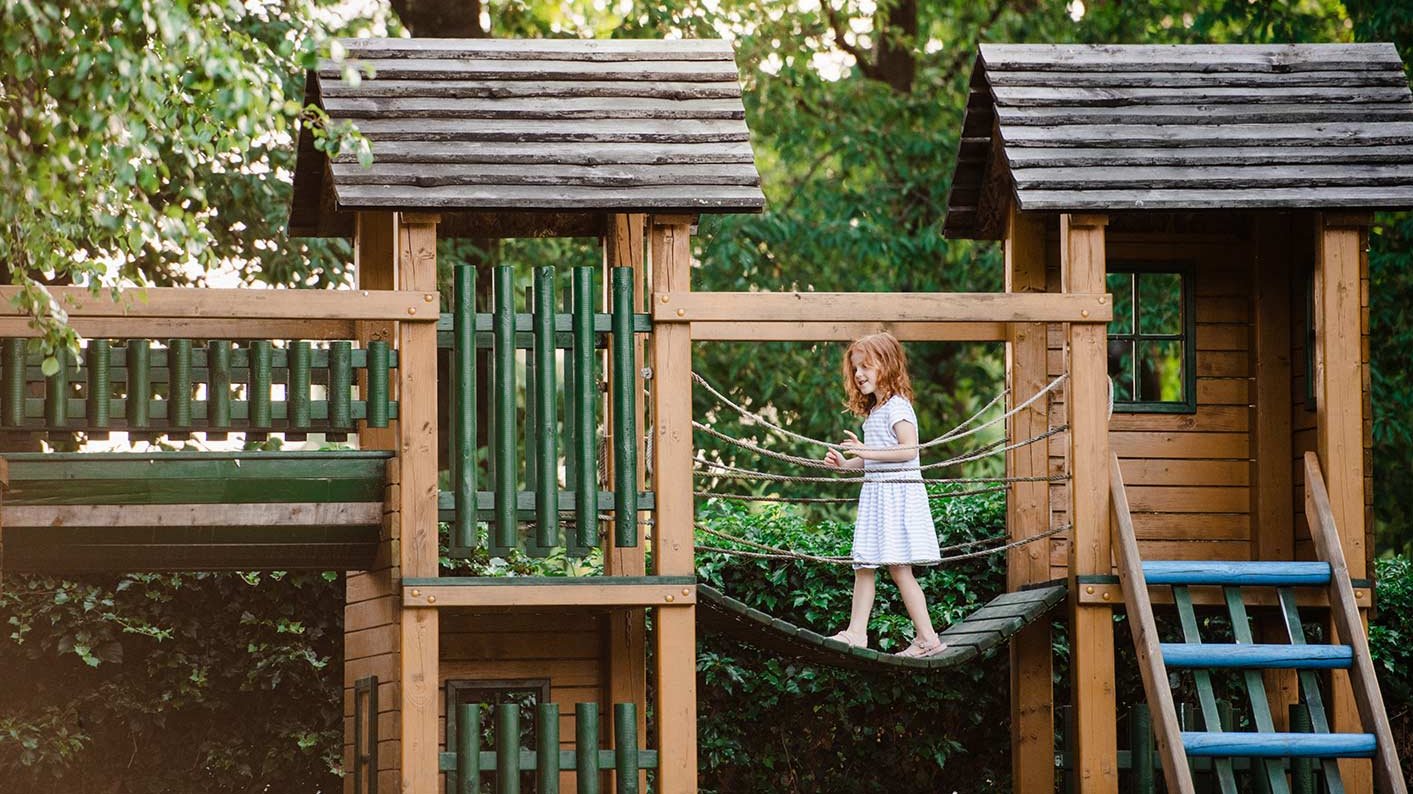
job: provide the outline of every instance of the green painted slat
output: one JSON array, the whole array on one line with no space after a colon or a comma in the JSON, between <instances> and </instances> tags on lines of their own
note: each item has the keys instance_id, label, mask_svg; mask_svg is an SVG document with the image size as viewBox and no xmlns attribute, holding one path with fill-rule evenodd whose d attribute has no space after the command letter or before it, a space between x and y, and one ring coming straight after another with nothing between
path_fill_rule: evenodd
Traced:
<instances>
[{"instance_id":1,"label":"green painted slat","mask_svg":"<svg viewBox=\"0 0 1413 794\"><path fill-rule=\"evenodd\" d=\"M331 343L329 348L328 389L327 409L329 425L336 429L352 430L354 426L352 411L353 366L352 362L353 354L352 342L339 340Z\"/></svg>"},{"instance_id":2,"label":"green painted slat","mask_svg":"<svg viewBox=\"0 0 1413 794\"><path fill-rule=\"evenodd\" d=\"M376 559L377 543L352 544L322 543L183 544L171 545L143 544L122 545L102 544L8 548L3 562L5 571L73 574L142 571L184 572L213 570L229 571L280 570L360 570L369 568Z\"/></svg>"},{"instance_id":3,"label":"green painted slat","mask_svg":"<svg viewBox=\"0 0 1413 794\"><path fill-rule=\"evenodd\" d=\"M390 418L395 418L391 410L392 406L389 397L389 371L392 365L393 355L387 340L374 340L369 343L367 350L367 423L370 428L386 428Z\"/></svg>"},{"instance_id":4,"label":"green painted slat","mask_svg":"<svg viewBox=\"0 0 1413 794\"><path fill-rule=\"evenodd\" d=\"M1299 675L1300 688L1304 698L1308 716L1314 733L1331 733L1331 727L1325 711L1319 678L1315 672L1310 670L1300 670ZM1293 588L1277 588L1278 599L1281 605L1281 614L1290 640L1293 645L1303 645L1307 642L1300 617L1295 593ZM1322 759L1321 767L1328 794L1344 794L1342 779L1337 762L1332 759Z\"/></svg>"},{"instance_id":5,"label":"green painted slat","mask_svg":"<svg viewBox=\"0 0 1413 794\"><path fill-rule=\"evenodd\" d=\"M64 429L68 423L67 408L70 394L71 356L67 348L60 348L54 354L59 363L57 371L46 379L45 418L47 428Z\"/></svg>"},{"instance_id":6,"label":"green painted slat","mask_svg":"<svg viewBox=\"0 0 1413 794\"><path fill-rule=\"evenodd\" d=\"M636 396L639 380L635 362L632 323L634 300L633 270L629 267L615 267L612 271L612 355L614 475L617 510L615 516L615 546L621 548L637 546L638 527L636 498L638 464L637 455Z\"/></svg>"},{"instance_id":7,"label":"green painted slat","mask_svg":"<svg viewBox=\"0 0 1413 794\"><path fill-rule=\"evenodd\" d=\"M193 385L191 368L192 342L187 339L177 339L169 341L168 358L171 373L171 379L168 396L170 403L168 423L171 427L178 429L189 429L192 424L192 389Z\"/></svg>"},{"instance_id":8,"label":"green painted slat","mask_svg":"<svg viewBox=\"0 0 1413 794\"><path fill-rule=\"evenodd\" d=\"M452 410L454 441L451 454L455 515L453 519L453 545L468 548L475 544L477 498L476 494L477 454L476 431L476 365L472 330L475 319L475 270L473 265L457 265L454 276L454 298L456 343L453 361L453 394L454 406Z\"/></svg>"},{"instance_id":9,"label":"green painted slat","mask_svg":"<svg viewBox=\"0 0 1413 794\"><path fill-rule=\"evenodd\" d=\"M25 421L21 424L28 429L44 430L45 398L28 398L25 402ZM71 398L67 402L66 410L71 427L81 427L88 423L88 402L86 398ZM283 400L271 400L269 408L271 419L268 429L277 430L289 424L289 403ZM153 399L148 402L147 414L148 426L164 423L170 417L169 401ZM237 425L250 424L250 403L243 399L228 402L229 417ZM330 408L327 400L314 400L310 404L311 419L317 422L329 421ZM191 409L193 422L205 423L209 416L210 405L204 401L193 404ZM353 419L368 418L368 404L363 401L350 402L350 409ZM124 398L109 399L110 414L126 415L128 401ZM390 418L397 418L396 402L389 405ZM119 429L123 426L121 422L115 422L107 427Z\"/></svg>"},{"instance_id":10,"label":"green painted slat","mask_svg":"<svg viewBox=\"0 0 1413 794\"><path fill-rule=\"evenodd\" d=\"M579 751L576 755L576 786L578 794L599 794L599 753L585 751L599 748L599 720L598 705L594 703L578 703L575 708L576 720L576 747Z\"/></svg>"},{"instance_id":11,"label":"green painted slat","mask_svg":"<svg viewBox=\"0 0 1413 794\"><path fill-rule=\"evenodd\" d=\"M209 373L206 378L208 387L205 418L210 428L225 429L230 427L232 418L231 405L231 388L235 375L232 370L232 342L224 340L210 340L206 351L209 364Z\"/></svg>"},{"instance_id":12,"label":"green painted slat","mask_svg":"<svg viewBox=\"0 0 1413 794\"><path fill-rule=\"evenodd\" d=\"M149 424L149 410L151 398L151 386L149 378L150 352L150 343L146 340L130 340L127 344L124 352L127 357L127 382L125 412L128 428L146 428Z\"/></svg>"},{"instance_id":13,"label":"green painted slat","mask_svg":"<svg viewBox=\"0 0 1413 794\"><path fill-rule=\"evenodd\" d=\"M1200 704L1205 730L1211 734L1223 731L1221 716L1215 697L1209 671L1198 669L1192 671ZM1185 643L1200 644L1201 638L1189 590L1186 586L1176 585L1171 588L1179 614ZM1223 794L1237 794L1234 774L1229 759L1215 759L1217 775Z\"/></svg>"},{"instance_id":14,"label":"green painted slat","mask_svg":"<svg viewBox=\"0 0 1413 794\"><path fill-rule=\"evenodd\" d=\"M559 706L553 703L538 704L536 718L536 779L537 785L536 794L558 794L560 777L559 750Z\"/></svg>"},{"instance_id":15,"label":"green painted slat","mask_svg":"<svg viewBox=\"0 0 1413 794\"><path fill-rule=\"evenodd\" d=\"M569 413L574 417L573 450L571 457L575 463L575 512L577 544L582 547L592 547L598 543L598 463L596 449L598 377L596 371L597 356L594 347L593 319L594 285L594 267L576 267L573 274L573 366L567 369L574 373L573 410Z\"/></svg>"},{"instance_id":16,"label":"green painted slat","mask_svg":"<svg viewBox=\"0 0 1413 794\"><path fill-rule=\"evenodd\" d=\"M265 429L271 424L272 376L271 342L264 340L257 340L250 344L249 353L251 361L248 383L249 420L254 428Z\"/></svg>"},{"instance_id":17,"label":"green painted slat","mask_svg":"<svg viewBox=\"0 0 1413 794\"><path fill-rule=\"evenodd\" d=\"M170 369L167 348L150 348L148 359L148 376L151 383L162 384L170 382ZM191 370L194 381L205 382L213 366L209 345L204 348L192 346ZM125 383L130 360L125 347L111 346L110 365L115 383ZM30 354L24 351L24 339L16 339L20 344L26 381L35 382L44 379L41 370L42 356L37 353ZM277 382L287 382L289 364L287 348L271 346L271 372ZM230 362L233 374L239 380L247 377L250 364L249 350L245 347L233 347ZM311 342L311 367L315 374L330 367L329 348L312 346L324 342ZM367 349L354 349L352 363L355 370L367 367ZM389 362L391 368L396 369L398 365L397 351L391 351ZM87 357L83 356L85 370L81 373L86 377ZM232 344L229 340L208 340ZM89 340L84 346L92 344L94 340Z\"/></svg>"},{"instance_id":18,"label":"green painted slat","mask_svg":"<svg viewBox=\"0 0 1413 794\"><path fill-rule=\"evenodd\" d=\"M520 734L519 705L515 703L502 703L495 706L495 745L496 794L520 794Z\"/></svg>"},{"instance_id":19,"label":"green painted slat","mask_svg":"<svg viewBox=\"0 0 1413 794\"><path fill-rule=\"evenodd\" d=\"M518 471L515 442L516 366L515 351L511 344L513 325L513 274L509 265L495 268L493 312L496 342L493 354L494 432L493 455L495 460L493 489L496 494L494 536L496 546L506 548L516 546L518 531L517 517L514 509Z\"/></svg>"},{"instance_id":20,"label":"green painted slat","mask_svg":"<svg viewBox=\"0 0 1413 794\"><path fill-rule=\"evenodd\" d=\"M1247 693L1251 703L1253 721L1258 733L1274 733L1275 729L1261 671L1248 669L1241 671ZM1255 644L1240 587L1223 587L1224 598L1232 624L1233 636L1238 644ZM1290 794L1283 766L1274 760L1266 759L1263 763L1266 784L1273 794Z\"/></svg>"},{"instance_id":21,"label":"green painted slat","mask_svg":"<svg viewBox=\"0 0 1413 794\"><path fill-rule=\"evenodd\" d=\"M536 541L542 547L552 547L560 543L557 499L558 485L558 418L556 414L556 357L553 335L553 321L555 317L555 301L554 282L556 274L554 267L540 267L535 270L534 304L536 345L534 349L535 386L527 400L533 400L536 409L532 425L536 438Z\"/></svg>"},{"instance_id":22,"label":"green painted slat","mask_svg":"<svg viewBox=\"0 0 1413 794\"><path fill-rule=\"evenodd\" d=\"M268 478L249 478L225 481L203 479L105 480L77 480L27 481L23 487L14 487L5 497L8 506L77 505L233 504L310 502L314 503L383 502L385 482L382 478L342 479L294 479L275 476Z\"/></svg>"},{"instance_id":23,"label":"green painted slat","mask_svg":"<svg viewBox=\"0 0 1413 794\"><path fill-rule=\"evenodd\" d=\"M108 340L90 340L85 353L87 364L87 380L86 417L93 427L106 428L110 421L110 402L112 395L110 372L111 345Z\"/></svg>"},{"instance_id":24,"label":"green painted slat","mask_svg":"<svg viewBox=\"0 0 1413 794\"><path fill-rule=\"evenodd\" d=\"M614 707L615 761L616 794L639 794L639 782L638 749L636 708L634 703L616 703Z\"/></svg>"},{"instance_id":25,"label":"green painted slat","mask_svg":"<svg viewBox=\"0 0 1413 794\"><path fill-rule=\"evenodd\" d=\"M287 398L290 426L295 429L307 429L311 423L310 405L311 397L311 347L307 340L292 341L288 349L289 363Z\"/></svg>"},{"instance_id":26,"label":"green painted slat","mask_svg":"<svg viewBox=\"0 0 1413 794\"><path fill-rule=\"evenodd\" d=\"M26 385L25 360L26 339L8 338L4 340L3 351L0 361L4 371L4 393L3 424L8 427L17 427L23 423Z\"/></svg>"},{"instance_id":27,"label":"green painted slat","mask_svg":"<svg viewBox=\"0 0 1413 794\"><path fill-rule=\"evenodd\" d=\"M312 452L170 452L149 454L137 453L15 453L6 455L12 484L18 485L30 480L145 480L155 477L189 479L292 478L382 478L392 452L370 450L332 450Z\"/></svg>"},{"instance_id":28,"label":"green painted slat","mask_svg":"<svg viewBox=\"0 0 1413 794\"><path fill-rule=\"evenodd\" d=\"M456 723L455 785L454 790L455 794L480 794L480 768L479 764L481 732L480 727L480 704L457 704Z\"/></svg>"},{"instance_id":29,"label":"green painted slat","mask_svg":"<svg viewBox=\"0 0 1413 794\"><path fill-rule=\"evenodd\" d=\"M23 548L33 549L71 545L101 546L142 545L146 544L169 545L198 544L211 545L256 543L341 544L377 543L379 523L370 524L251 526L114 527L110 526L18 527L7 527L5 537L7 552Z\"/></svg>"}]
</instances>

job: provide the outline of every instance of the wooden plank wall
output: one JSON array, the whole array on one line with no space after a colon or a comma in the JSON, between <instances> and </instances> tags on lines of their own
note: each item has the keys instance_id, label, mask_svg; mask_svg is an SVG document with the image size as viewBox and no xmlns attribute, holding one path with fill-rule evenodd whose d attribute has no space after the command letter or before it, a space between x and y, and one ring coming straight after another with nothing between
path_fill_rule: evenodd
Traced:
<instances>
[{"instance_id":1,"label":"wooden plank wall","mask_svg":"<svg viewBox=\"0 0 1413 794\"><path fill-rule=\"evenodd\" d=\"M611 705L605 701L610 674L603 662L608 624L605 614L574 609L538 614L505 610L490 612L445 609L442 616L440 655L441 691L439 697L439 735L445 738L446 681L463 680L488 683L500 680L550 679L551 701L559 705L561 748L569 751L575 748L575 703L599 702L601 715L611 710ZM561 773L561 790L574 791L574 772Z\"/></svg>"},{"instance_id":2,"label":"wooden plank wall","mask_svg":"<svg viewBox=\"0 0 1413 794\"><path fill-rule=\"evenodd\" d=\"M1110 421L1111 445L1120 458L1142 556L1146 559L1248 559L1251 547L1250 494L1250 340L1250 230L1245 220L1195 216L1154 215L1137 218L1114 217L1108 232L1108 261L1110 270L1126 262L1191 262L1195 276L1198 410L1195 414L1115 413ZM1063 372L1063 327L1055 325L1049 331L1048 377ZM1062 535L1050 545L1051 578L1065 577L1069 541ZM1051 486L1052 525L1066 524L1067 487L1061 482ZM1058 238L1051 238L1047 255L1047 290L1060 291ZM1063 433L1049 439L1051 473L1064 473L1066 440ZM1051 426L1065 423L1067 389L1062 386L1052 404Z\"/></svg>"}]
</instances>

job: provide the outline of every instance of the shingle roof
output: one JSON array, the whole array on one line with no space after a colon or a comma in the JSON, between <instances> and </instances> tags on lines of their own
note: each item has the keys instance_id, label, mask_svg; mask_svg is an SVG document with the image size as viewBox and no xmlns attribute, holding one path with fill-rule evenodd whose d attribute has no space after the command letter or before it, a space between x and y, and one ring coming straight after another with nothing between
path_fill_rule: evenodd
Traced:
<instances>
[{"instance_id":1,"label":"shingle roof","mask_svg":"<svg viewBox=\"0 0 1413 794\"><path fill-rule=\"evenodd\" d=\"M1392 44L1229 45L1042 45L984 44L976 61L944 230L951 237L999 238L1007 191L1024 211L1188 210L1234 208L1413 208L1413 101L1398 53Z\"/></svg>"},{"instance_id":2,"label":"shingle roof","mask_svg":"<svg viewBox=\"0 0 1413 794\"><path fill-rule=\"evenodd\" d=\"M371 142L376 163L366 170L350 155L329 159L315 150L309 133L301 136L290 225L292 234L348 234L352 210L569 212L600 211L711 212L759 211L764 203L744 117L738 74L730 44L721 40L572 40L344 39L349 65L374 71L354 85L342 81L343 65L325 61L307 77L308 100L322 106L335 124L351 120Z\"/></svg>"}]
</instances>

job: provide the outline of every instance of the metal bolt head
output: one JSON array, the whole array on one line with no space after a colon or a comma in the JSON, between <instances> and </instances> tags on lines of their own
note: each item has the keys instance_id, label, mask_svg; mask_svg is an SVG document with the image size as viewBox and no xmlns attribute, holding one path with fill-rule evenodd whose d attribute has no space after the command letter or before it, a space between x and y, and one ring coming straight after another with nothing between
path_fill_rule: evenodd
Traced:
<instances>
[{"instance_id":1,"label":"metal bolt head","mask_svg":"<svg viewBox=\"0 0 1413 794\"><path fill-rule=\"evenodd\" d=\"M1102 305L1106 304L1107 300L1107 295L1101 295L1098 299L1098 304Z\"/></svg>"},{"instance_id":2,"label":"metal bolt head","mask_svg":"<svg viewBox=\"0 0 1413 794\"><path fill-rule=\"evenodd\" d=\"M1086 589L1086 593L1089 594L1093 594L1095 591L1093 586L1087 586Z\"/></svg>"},{"instance_id":3,"label":"metal bolt head","mask_svg":"<svg viewBox=\"0 0 1413 794\"><path fill-rule=\"evenodd\" d=\"M415 315L416 313L416 307L408 307L407 311L409 315Z\"/></svg>"},{"instance_id":4,"label":"metal bolt head","mask_svg":"<svg viewBox=\"0 0 1413 794\"><path fill-rule=\"evenodd\" d=\"M431 303L434 299L434 295L430 293L426 293L428 294L424 294L424 302Z\"/></svg>"},{"instance_id":5,"label":"metal bolt head","mask_svg":"<svg viewBox=\"0 0 1413 794\"><path fill-rule=\"evenodd\" d=\"M432 604L436 602L436 595L427 595L427 603Z\"/></svg>"},{"instance_id":6,"label":"metal bolt head","mask_svg":"<svg viewBox=\"0 0 1413 794\"><path fill-rule=\"evenodd\" d=\"M665 304L670 301L670 297L667 293L660 296L660 301Z\"/></svg>"},{"instance_id":7,"label":"metal bolt head","mask_svg":"<svg viewBox=\"0 0 1413 794\"><path fill-rule=\"evenodd\" d=\"M1102 595L1103 600L1108 601L1111 597L1111 593L1106 590Z\"/></svg>"},{"instance_id":8,"label":"metal bolt head","mask_svg":"<svg viewBox=\"0 0 1413 794\"><path fill-rule=\"evenodd\" d=\"M674 596L670 594L669 594L665 596L665 601L670 603L674 601Z\"/></svg>"},{"instance_id":9,"label":"metal bolt head","mask_svg":"<svg viewBox=\"0 0 1413 794\"><path fill-rule=\"evenodd\" d=\"M420 597L421 593L419 589L412 589L411 592L412 597Z\"/></svg>"},{"instance_id":10,"label":"metal bolt head","mask_svg":"<svg viewBox=\"0 0 1413 794\"><path fill-rule=\"evenodd\" d=\"M685 598L685 596L690 596L690 589L684 587L682 590L682 594Z\"/></svg>"},{"instance_id":11,"label":"metal bolt head","mask_svg":"<svg viewBox=\"0 0 1413 794\"><path fill-rule=\"evenodd\" d=\"M1080 311L1081 317L1085 318L1089 317L1089 311L1086 309Z\"/></svg>"},{"instance_id":12,"label":"metal bolt head","mask_svg":"<svg viewBox=\"0 0 1413 794\"><path fill-rule=\"evenodd\" d=\"M682 317L686 316L685 315L685 309L678 308L676 312L677 316Z\"/></svg>"}]
</instances>

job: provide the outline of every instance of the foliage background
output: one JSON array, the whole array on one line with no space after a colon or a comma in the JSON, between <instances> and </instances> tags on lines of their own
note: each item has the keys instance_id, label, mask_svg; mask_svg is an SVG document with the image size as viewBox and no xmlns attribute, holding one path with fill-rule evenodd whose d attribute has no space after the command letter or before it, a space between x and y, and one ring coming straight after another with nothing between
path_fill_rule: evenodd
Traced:
<instances>
[{"instance_id":1,"label":"foliage background","mask_svg":"<svg viewBox=\"0 0 1413 794\"><path fill-rule=\"evenodd\" d=\"M0 180L0 253L12 283L175 283L223 278L282 285L327 286L344 282L345 244L283 238L303 68L332 33L453 30L459 35L709 35L732 29L769 209L759 216L705 216L698 239L702 289L988 290L1000 285L998 249L941 239L939 224L977 40L1107 42L1395 41L1408 59L1413 38L1413 4L1370 0L1176 0L1068 2L1053 0L669 0L664 3L406 0L351 7L333 0L214 2L0 0ZM28 791L328 791L338 787L341 582L320 576L135 575L78 581L9 577L1 584L0 779ZM936 681L882 680L788 664L707 636L701 646L704 782L721 790L854 790L896 782L877 773L881 753L902 783L927 785L939 775L962 791L1005 790L1004 657ZM1376 518L1380 551L1411 550L1413 491L1399 486L1412 475L1413 386L1405 352L1413 341L1413 219L1384 213L1371 235ZM838 404L837 348L709 345L696 350L697 364L713 382L814 436L834 436L847 425ZM848 583L837 572L704 557L702 577L789 619L824 628L847 612ZM935 434L991 397L1001 378L998 346L912 346L923 433ZM1395 723L1409 736L1411 601L1407 558L1380 562L1380 612L1372 633ZM712 508L709 520L785 545L835 551L846 533L826 515ZM593 261L590 241L447 244L442 262ZM998 570L982 565L930 573L925 585L944 624L998 588ZM948 533L995 532L996 505L984 499L953 503L969 514L944 516ZM881 643L899 643L906 619L885 585L875 633ZM41 289L31 288L26 301L53 321ZM725 414L712 419L726 433L745 435ZM358 144L335 130L332 146ZM697 416L713 411L700 393Z\"/></svg>"}]
</instances>

